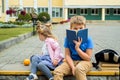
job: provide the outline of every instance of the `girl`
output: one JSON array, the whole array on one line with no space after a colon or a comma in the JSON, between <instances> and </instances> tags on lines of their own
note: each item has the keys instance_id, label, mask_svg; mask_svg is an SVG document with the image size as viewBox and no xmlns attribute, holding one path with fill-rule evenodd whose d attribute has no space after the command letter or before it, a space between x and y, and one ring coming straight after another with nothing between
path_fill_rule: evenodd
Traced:
<instances>
[{"instance_id":1,"label":"girl","mask_svg":"<svg viewBox=\"0 0 120 80\"><path fill-rule=\"evenodd\" d=\"M56 67L62 63L63 55L63 54L59 45L56 39L52 34L50 29L51 28L47 26L49 25L45 26L47 25L39 25L41 24L37 25L37 32L39 36L39 39L42 41L44 41L44 44L42 48L42 55L35 55L31 56L30 61L31 59L31 71L30 75L25 79L28 80L34 80L38 79L37 75L36 74L37 70L40 70L49 80L53 80L53 77L50 71L50 70L54 70Z\"/></svg>"}]
</instances>

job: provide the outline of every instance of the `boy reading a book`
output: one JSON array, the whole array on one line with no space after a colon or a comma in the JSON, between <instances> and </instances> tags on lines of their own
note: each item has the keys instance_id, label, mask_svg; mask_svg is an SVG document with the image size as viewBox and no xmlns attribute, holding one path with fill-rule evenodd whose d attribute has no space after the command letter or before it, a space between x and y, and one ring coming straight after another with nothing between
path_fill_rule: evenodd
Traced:
<instances>
[{"instance_id":1,"label":"boy reading a book","mask_svg":"<svg viewBox=\"0 0 120 80\"><path fill-rule=\"evenodd\" d=\"M93 43L91 38L89 37L88 36L87 42L83 43L82 44L82 39L80 38L77 39L79 40L73 40L74 44L71 44L67 38L66 36L64 44L65 50L65 59L63 63L54 70L54 80L63 80L63 76L70 74L71 74L76 77L76 80L87 80L86 75L87 72L91 70L92 66L91 59L93 48ZM73 16L70 20L70 29L73 30L77 30L84 29L86 26L86 19L82 16Z\"/></svg>"}]
</instances>

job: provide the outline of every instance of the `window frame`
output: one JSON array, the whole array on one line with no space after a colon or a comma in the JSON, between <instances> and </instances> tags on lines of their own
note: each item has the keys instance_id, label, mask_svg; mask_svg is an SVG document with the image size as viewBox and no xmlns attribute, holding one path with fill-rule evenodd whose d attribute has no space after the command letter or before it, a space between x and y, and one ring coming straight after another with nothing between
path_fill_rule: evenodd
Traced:
<instances>
[{"instance_id":1,"label":"window frame","mask_svg":"<svg viewBox=\"0 0 120 80\"><path fill-rule=\"evenodd\" d=\"M2 15L2 7L0 5L0 18Z\"/></svg>"},{"instance_id":2,"label":"window frame","mask_svg":"<svg viewBox=\"0 0 120 80\"><path fill-rule=\"evenodd\" d=\"M77 9L75 8L70 8L69 11L69 15L76 15L77 13Z\"/></svg>"},{"instance_id":3,"label":"window frame","mask_svg":"<svg viewBox=\"0 0 120 80\"><path fill-rule=\"evenodd\" d=\"M4 8L5 10L5 5L4 4L5 2L4 1L6 0L2 0L2 3L1 8L2 6L1 10L2 8L2 13L6 12L5 11Z\"/></svg>"},{"instance_id":4,"label":"window frame","mask_svg":"<svg viewBox=\"0 0 120 80\"><path fill-rule=\"evenodd\" d=\"M92 8L91 11L91 15L99 15L99 8ZM92 13L93 11L94 9L94 13Z\"/></svg>"},{"instance_id":5,"label":"window frame","mask_svg":"<svg viewBox=\"0 0 120 80\"><path fill-rule=\"evenodd\" d=\"M88 15L88 8L80 8L80 15ZM81 13L81 10L83 10L83 13Z\"/></svg>"},{"instance_id":6,"label":"window frame","mask_svg":"<svg viewBox=\"0 0 120 80\"><path fill-rule=\"evenodd\" d=\"M22 8L24 9L26 13L31 13L33 8L31 7L26 7Z\"/></svg>"},{"instance_id":7,"label":"window frame","mask_svg":"<svg viewBox=\"0 0 120 80\"><path fill-rule=\"evenodd\" d=\"M52 17L55 18L62 18L63 16L63 9L59 7L53 7L52 10Z\"/></svg>"},{"instance_id":8,"label":"window frame","mask_svg":"<svg viewBox=\"0 0 120 80\"><path fill-rule=\"evenodd\" d=\"M113 16L114 15L120 15L120 8L113 8ZM115 9L116 11L116 13L114 13Z\"/></svg>"},{"instance_id":9,"label":"window frame","mask_svg":"<svg viewBox=\"0 0 120 80\"><path fill-rule=\"evenodd\" d=\"M37 9L38 13L44 12L48 12L48 7L38 7Z\"/></svg>"},{"instance_id":10,"label":"window frame","mask_svg":"<svg viewBox=\"0 0 120 80\"><path fill-rule=\"evenodd\" d=\"M105 9L105 15L110 15L110 8L107 8ZM107 11L107 10L109 10ZM107 13L108 12L108 13Z\"/></svg>"}]
</instances>

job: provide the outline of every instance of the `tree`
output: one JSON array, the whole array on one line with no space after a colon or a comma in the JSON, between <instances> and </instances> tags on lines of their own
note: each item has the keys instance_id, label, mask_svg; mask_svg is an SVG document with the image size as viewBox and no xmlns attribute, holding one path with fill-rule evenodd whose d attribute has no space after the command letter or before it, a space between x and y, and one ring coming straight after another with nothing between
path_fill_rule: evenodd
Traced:
<instances>
[{"instance_id":1,"label":"tree","mask_svg":"<svg viewBox=\"0 0 120 80\"><path fill-rule=\"evenodd\" d=\"M32 19L29 13L24 14L26 15L19 14L18 16L18 20L23 21L30 21Z\"/></svg>"},{"instance_id":2,"label":"tree","mask_svg":"<svg viewBox=\"0 0 120 80\"><path fill-rule=\"evenodd\" d=\"M50 15L46 12L41 12L40 14L39 12L38 19L38 20L44 23L48 22L50 19Z\"/></svg>"}]
</instances>

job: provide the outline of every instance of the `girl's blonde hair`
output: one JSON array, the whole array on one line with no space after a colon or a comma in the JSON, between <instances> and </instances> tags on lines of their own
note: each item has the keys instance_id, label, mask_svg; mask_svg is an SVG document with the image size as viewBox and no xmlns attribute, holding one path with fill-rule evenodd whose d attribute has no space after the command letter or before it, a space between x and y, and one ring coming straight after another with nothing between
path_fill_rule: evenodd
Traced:
<instances>
[{"instance_id":1,"label":"girl's blonde hair","mask_svg":"<svg viewBox=\"0 0 120 80\"><path fill-rule=\"evenodd\" d=\"M44 24L39 21L37 21L37 26L36 30L38 27L38 26L42 25L46 25L44 26L48 27L51 31L52 27L51 28L52 24L50 23L48 23Z\"/></svg>"},{"instance_id":2,"label":"girl's blonde hair","mask_svg":"<svg viewBox=\"0 0 120 80\"><path fill-rule=\"evenodd\" d=\"M38 24L36 29L38 34L41 34L45 36L45 37L49 37L55 39L56 39L55 35L54 37L51 31L50 26L43 24L45 25L41 25L40 23Z\"/></svg>"},{"instance_id":3,"label":"girl's blonde hair","mask_svg":"<svg viewBox=\"0 0 120 80\"><path fill-rule=\"evenodd\" d=\"M73 16L72 18L71 16L70 23L70 29L72 26L72 24L77 24L86 26L86 18L83 16Z\"/></svg>"}]
</instances>

